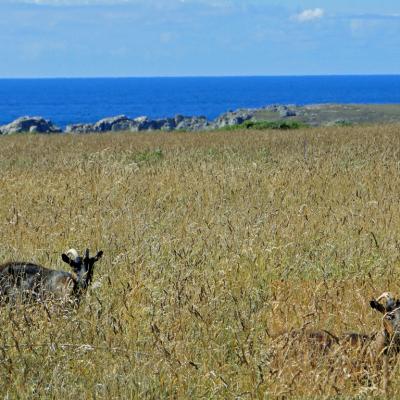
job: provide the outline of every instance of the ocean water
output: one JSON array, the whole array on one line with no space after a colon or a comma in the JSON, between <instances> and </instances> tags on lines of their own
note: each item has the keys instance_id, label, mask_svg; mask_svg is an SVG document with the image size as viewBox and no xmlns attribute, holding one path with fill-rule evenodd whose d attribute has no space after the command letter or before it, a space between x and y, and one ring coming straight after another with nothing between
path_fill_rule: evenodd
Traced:
<instances>
[{"instance_id":1,"label":"ocean water","mask_svg":"<svg viewBox=\"0 0 400 400\"><path fill-rule=\"evenodd\" d=\"M124 114L129 117L146 116L153 118L171 117L177 114L203 116L211 119L228 110L258 107L274 104L295 104L300 105L320 103L373 103L377 104L400 103L400 75L398 76L318 76L296 77L220 77L176 78L108 78L54 79L0 79L0 126L24 115L41 116L51 120L62 127L70 123L93 122L105 117Z\"/></svg>"}]
</instances>

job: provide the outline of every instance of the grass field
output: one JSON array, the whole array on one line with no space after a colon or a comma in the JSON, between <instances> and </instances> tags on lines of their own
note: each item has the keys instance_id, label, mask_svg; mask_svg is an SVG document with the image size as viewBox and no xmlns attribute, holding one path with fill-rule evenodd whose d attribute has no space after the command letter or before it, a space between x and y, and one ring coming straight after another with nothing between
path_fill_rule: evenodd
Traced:
<instances>
[{"instance_id":1,"label":"grass field","mask_svg":"<svg viewBox=\"0 0 400 400\"><path fill-rule=\"evenodd\" d=\"M285 118L285 121L297 122L314 126L329 125L370 124L400 124L400 104L320 104L318 105L294 106L288 107L296 112L296 116ZM255 114L255 119L258 120L278 121L282 119L279 110L263 109L258 109Z\"/></svg>"},{"instance_id":2,"label":"grass field","mask_svg":"<svg viewBox=\"0 0 400 400\"><path fill-rule=\"evenodd\" d=\"M301 129L296 131L240 131L199 133L115 134L76 136L12 136L0 138L0 260L27 260L58 269L68 268L61 260L61 253L71 247L104 251L104 258L96 265L95 282L78 311L33 305L0 308L0 396L7 398L150 398L261 399L278 398L339 398L383 396L382 375L372 367L357 364L357 355L339 354L309 361L307 346L300 345L297 352L288 351L274 336L277 332L304 327L328 330L336 334L351 331L371 333L379 329L382 317L369 308L367 300L387 289L399 294L400 258L400 125ZM389 379L390 396L400 396L400 370L394 360Z\"/></svg>"}]
</instances>

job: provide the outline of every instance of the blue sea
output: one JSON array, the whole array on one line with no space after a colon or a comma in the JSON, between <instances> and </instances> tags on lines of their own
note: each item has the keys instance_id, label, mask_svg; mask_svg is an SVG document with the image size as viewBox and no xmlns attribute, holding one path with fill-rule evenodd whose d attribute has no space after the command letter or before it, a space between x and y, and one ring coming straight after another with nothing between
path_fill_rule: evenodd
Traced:
<instances>
[{"instance_id":1,"label":"blue sea","mask_svg":"<svg viewBox=\"0 0 400 400\"><path fill-rule=\"evenodd\" d=\"M61 127L71 123L86 122L94 122L105 117L124 114L129 117L146 116L153 118L171 117L177 114L203 116L212 119L226 111L241 108L252 108L275 104L293 104L300 105L320 103L373 103L377 104L400 103L400 75L398 76L316 76L294 77L212 77L158 78L90 78L68 79L0 79L0 125L8 123L23 115L40 116L50 119Z\"/></svg>"}]
</instances>

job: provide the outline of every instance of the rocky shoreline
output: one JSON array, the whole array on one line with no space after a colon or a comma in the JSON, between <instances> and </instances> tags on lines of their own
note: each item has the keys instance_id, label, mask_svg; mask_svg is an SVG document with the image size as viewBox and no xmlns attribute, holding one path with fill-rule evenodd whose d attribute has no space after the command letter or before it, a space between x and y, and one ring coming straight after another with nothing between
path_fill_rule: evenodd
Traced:
<instances>
[{"instance_id":1,"label":"rocky shoreline","mask_svg":"<svg viewBox=\"0 0 400 400\"><path fill-rule=\"evenodd\" d=\"M400 123L400 105L355 105L332 104L300 106L292 105L271 105L256 109L241 109L224 113L212 121L203 116L187 116L177 115L171 118L151 119L145 116L130 118L124 115L105 118L93 124L85 124L81 123L67 125L64 130L57 126L53 122L42 117L22 117L6 125L0 126L0 135L6 135L16 133L41 133L45 134L62 133L80 134L125 131L131 132L154 131L186 131L193 132L213 130L240 125L247 121L296 121L308 126L323 126L360 124L383 123Z\"/></svg>"},{"instance_id":2,"label":"rocky shoreline","mask_svg":"<svg viewBox=\"0 0 400 400\"><path fill-rule=\"evenodd\" d=\"M151 119L145 116L135 118L131 119L124 115L115 116L102 119L93 124L86 124L80 123L67 125L64 130L54 124L53 122L42 117L31 117L27 116L19 118L12 122L6 125L0 126L0 134L5 135L16 133L72 133L76 134L97 133L126 131L130 132L153 131L190 131L194 132L218 129L230 126L240 125L244 122L253 118L256 110L238 110L225 113L214 120L210 121L205 116L187 116L177 115L173 118L157 119Z\"/></svg>"}]
</instances>

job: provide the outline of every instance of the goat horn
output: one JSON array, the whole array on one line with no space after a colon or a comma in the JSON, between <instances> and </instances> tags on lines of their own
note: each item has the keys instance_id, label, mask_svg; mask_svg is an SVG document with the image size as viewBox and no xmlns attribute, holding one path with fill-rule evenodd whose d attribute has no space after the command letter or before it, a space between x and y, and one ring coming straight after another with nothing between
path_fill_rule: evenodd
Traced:
<instances>
[{"instance_id":1,"label":"goat horn","mask_svg":"<svg viewBox=\"0 0 400 400\"><path fill-rule=\"evenodd\" d=\"M74 260L76 260L79 256L78 252L76 251L78 250L73 249L69 249L66 254L68 256Z\"/></svg>"},{"instance_id":2,"label":"goat horn","mask_svg":"<svg viewBox=\"0 0 400 400\"><path fill-rule=\"evenodd\" d=\"M376 301L378 301L378 302L383 299L386 299L386 304L387 306L391 306L394 305L395 302L391 293L389 292L384 292L378 297Z\"/></svg>"}]
</instances>

